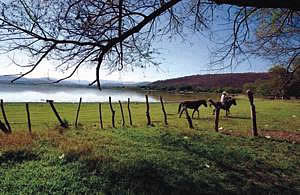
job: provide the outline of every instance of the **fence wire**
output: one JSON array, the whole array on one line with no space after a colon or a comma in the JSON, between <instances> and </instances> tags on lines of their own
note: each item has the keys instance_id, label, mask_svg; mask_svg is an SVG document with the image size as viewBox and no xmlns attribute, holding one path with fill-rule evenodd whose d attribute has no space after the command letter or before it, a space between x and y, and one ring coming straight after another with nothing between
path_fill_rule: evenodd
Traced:
<instances>
[{"instance_id":1,"label":"fence wire","mask_svg":"<svg viewBox=\"0 0 300 195\"><path fill-rule=\"evenodd\" d=\"M30 119L32 127L49 127L59 125L59 122L51 108L48 103L29 103ZM8 120L12 128L24 128L28 125L26 108L24 103L4 103L4 109ZM82 102L79 114L79 123L86 125L93 125L97 124L99 127L100 121L99 114L98 103L86 103ZM56 109L60 116L62 120L67 121L69 125L74 125L76 118L78 104L70 103L54 103ZM139 106L146 103L140 103L130 102L130 108L133 122L138 120L139 122L143 121L146 125L146 118L144 113L146 108ZM112 114L108 103L102 103L102 113L103 119L103 124L108 127L111 127L111 116ZM119 103L116 102L112 104L113 108L116 112L115 119L116 124L121 125L122 121ZM129 126L129 116L127 106L127 102L122 102L122 106L124 111L125 124ZM156 117L160 117L162 120L154 119L152 121L158 123L163 122L163 115L161 116L153 116ZM0 115L0 119L3 123L4 120L2 111ZM161 108L160 106L156 106L153 111ZM173 102L165 102L165 106L168 104ZM135 110L138 110L137 114ZM153 103L157 105L159 104Z\"/></svg>"}]
</instances>

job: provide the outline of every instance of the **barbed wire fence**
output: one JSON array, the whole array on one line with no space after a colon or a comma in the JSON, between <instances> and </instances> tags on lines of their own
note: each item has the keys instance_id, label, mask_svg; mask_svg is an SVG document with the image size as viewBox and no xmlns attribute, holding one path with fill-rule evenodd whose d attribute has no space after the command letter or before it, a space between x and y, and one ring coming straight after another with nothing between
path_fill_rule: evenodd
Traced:
<instances>
[{"instance_id":1,"label":"barbed wire fence","mask_svg":"<svg viewBox=\"0 0 300 195\"><path fill-rule=\"evenodd\" d=\"M59 125L63 128L73 126L76 128L88 125L99 129L108 128L125 127L125 121L129 121L126 126L136 127L137 125L144 124L148 126L154 126L154 123L159 123L167 126L169 125L168 118L168 114L164 104L175 103L173 102L164 102L162 97L160 96L161 111L155 110L155 118L161 118L158 120L153 120L151 115L149 102L148 101L148 95L145 95L145 103L142 103L130 102L130 98L125 102L117 101L112 104L111 97L109 97L109 103L95 103L83 102L81 97L78 103L54 103L53 99L42 103L5 103L1 98L1 105L0 128L4 133L8 134L12 133L12 127L23 128L27 127L30 134L34 128L41 127L52 128ZM253 122L252 135L257 136L256 118L255 111L255 107L253 103L253 96L250 91L249 101L251 106L251 117ZM145 115L137 114L131 107L137 109L136 104L145 104ZM194 129L193 122L188 112L187 107L183 107L186 115L186 118L189 128ZM219 118L219 112L216 113L215 118L214 128L216 132L218 132ZM221 109L210 99L209 101L213 104L217 112ZM123 112L123 104L127 104L127 111ZM111 115L111 119L108 118L109 112ZM103 116L102 113L105 113L105 121ZM133 123L134 119L139 122ZM158 116L157 116L159 112L162 113ZM159 109L158 105L155 109ZM115 123L115 122L117 122L117 127ZM5 123L2 122L3 119Z\"/></svg>"},{"instance_id":2,"label":"barbed wire fence","mask_svg":"<svg viewBox=\"0 0 300 195\"><path fill-rule=\"evenodd\" d=\"M79 103L65 103L55 102L52 100L47 100L46 102L30 103L6 103L2 101L2 115L0 116L0 120L8 121L5 126L11 126L15 128L28 128L30 133L35 127L53 127L59 125L63 127L65 123L76 128L82 125L92 125L101 128L101 122L100 115L105 115L105 121L103 122L106 128L114 128L116 127L113 121L116 121L118 127L124 127L126 121L126 126L135 126L144 122L146 126L146 119L150 118L149 103L147 100L146 103L140 102L130 102L130 98L128 98L128 102L115 101L114 103L99 103L81 102L82 100L80 97ZM136 105L140 105L145 103L145 109L147 109L148 114L141 116L141 111L139 111L138 115L135 115ZM165 120L165 125L169 125L166 122L167 118L167 114L161 97L162 111L161 121L156 120L155 122L163 123ZM117 113L110 121L108 116L112 114L112 111L110 107L114 107L113 111ZM141 122L133 123L134 120ZM97 109L98 104L102 105ZM123 110L123 106L128 108ZM149 96L145 95L146 99ZM78 106L81 105L81 108Z\"/></svg>"}]
</instances>

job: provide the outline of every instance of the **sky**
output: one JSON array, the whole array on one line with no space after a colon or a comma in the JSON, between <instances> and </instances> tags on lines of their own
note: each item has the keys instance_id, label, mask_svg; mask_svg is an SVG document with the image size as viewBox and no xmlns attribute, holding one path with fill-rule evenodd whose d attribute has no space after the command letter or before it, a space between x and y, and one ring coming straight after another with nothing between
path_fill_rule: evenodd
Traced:
<instances>
[{"instance_id":1,"label":"sky","mask_svg":"<svg viewBox=\"0 0 300 195\"><path fill-rule=\"evenodd\" d=\"M101 70L100 79L105 80L115 80L127 82L133 82L152 81L168 79L198 74L230 73L231 72L262 72L267 71L270 66L270 63L266 61L255 59L251 59L251 64L246 62L233 69L223 69L216 71L208 71L209 67L210 53L209 49L212 45L211 41L200 35L194 35L190 34L184 41L180 38L169 40L159 40L153 45L162 53L158 56L158 60L161 64L157 67L148 67L140 69L129 70L129 71L124 70L120 72L109 73L105 70ZM32 78L47 77L55 78L59 79L65 76L61 71L55 70L54 66L49 62L45 62L36 70L26 77ZM26 72L12 63L11 63L9 59L2 54L0 58L0 63L3 68L0 75L17 74L15 73ZM90 67L80 69L71 79L74 80L84 80L93 81L95 78L95 67ZM24 62L21 57L20 63ZM21 54L17 56L25 56Z\"/></svg>"},{"instance_id":2,"label":"sky","mask_svg":"<svg viewBox=\"0 0 300 195\"><path fill-rule=\"evenodd\" d=\"M158 48L161 55L157 56L160 63L160 67L149 67L131 70L111 73L102 69L100 73L100 79L105 80L113 80L137 82L162 80L198 74L211 74L237 72L266 72L270 67L270 62L257 59L250 59L251 63L245 62L236 67L214 71L209 71L210 53L210 49L214 45L202 34L188 32L185 35L185 40L183 40L179 37L171 41L167 39L159 39L153 44L155 48ZM68 75L56 69L52 62L44 62L44 63L29 75L25 77L37 78L42 77L49 77L58 79ZM3 55L0 55L0 63L2 68L0 74L1 75L7 75L25 72L25 70L18 67L11 63L9 59ZM76 80L83 80L94 81L96 77L95 74L95 67L86 66L86 68L82 68L77 71L71 79ZM14 54L21 60L17 61L24 66L25 56L21 53ZM224 26L213 26L214 29L221 29L227 27L223 25ZM221 31L221 35L226 35L226 32ZM225 14L220 11L221 16Z\"/></svg>"}]
</instances>

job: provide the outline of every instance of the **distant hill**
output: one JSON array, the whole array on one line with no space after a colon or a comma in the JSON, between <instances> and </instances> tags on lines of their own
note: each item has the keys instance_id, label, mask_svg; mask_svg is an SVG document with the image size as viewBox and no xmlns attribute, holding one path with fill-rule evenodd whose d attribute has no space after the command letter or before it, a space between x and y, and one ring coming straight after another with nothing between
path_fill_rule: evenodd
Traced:
<instances>
[{"instance_id":1,"label":"distant hill","mask_svg":"<svg viewBox=\"0 0 300 195\"><path fill-rule=\"evenodd\" d=\"M224 88L228 87L235 88L239 88L241 89L245 83L252 83L259 79L261 80L265 80L270 78L270 74L268 73L229 73L225 74L216 74L196 75L188 76L177 78L172 79L155 81L149 85L151 88L162 87L173 87L188 86L204 88Z\"/></svg>"}]
</instances>

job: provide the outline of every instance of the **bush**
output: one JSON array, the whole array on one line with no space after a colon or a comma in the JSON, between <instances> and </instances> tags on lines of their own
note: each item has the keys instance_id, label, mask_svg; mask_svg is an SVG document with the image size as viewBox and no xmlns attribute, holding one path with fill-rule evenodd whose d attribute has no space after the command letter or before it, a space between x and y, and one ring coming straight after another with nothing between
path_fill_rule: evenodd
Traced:
<instances>
[{"instance_id":1,"label":"bush","mask_svg":"<svg viewBox=\"0 0 300 195\"><path fill-rule=\"evenodd\" d=\"M208 88L200 87L196 87L194 90L194 91L199 92L208 92L211 90Z\"/></svg>"},{"instance_id":2,"label":"bush","mask_svg":"<svg viewBox=\"0 0 300 195\"><path fill-rule=\"evenodd\" d=\"M245 92L250 89L253 93L256 93L257 91L257 84L255 83L247 83L243 85L243 89Z\"/></svg>"},{"instance_id":3,"label":"bush","mask_svg":"<svg viewBox=\"0 0 300 195\"><path fill-rule=\"evenodd\" d=\"M185 85L187 86L183 86L178 89L181 91L193 91L193 87L190 85Z\"/></svg>"},{"instance_id":4,"label":"bush","mask_svg":"<svg viewBox=\"0 0 300 195\"><path fill-rule=\"evenodd\" d=\"M176 87L172 86L170 88L169 86L167 90L170 91L175 91L176 89Z\"/></svg>"}]
</instances>

